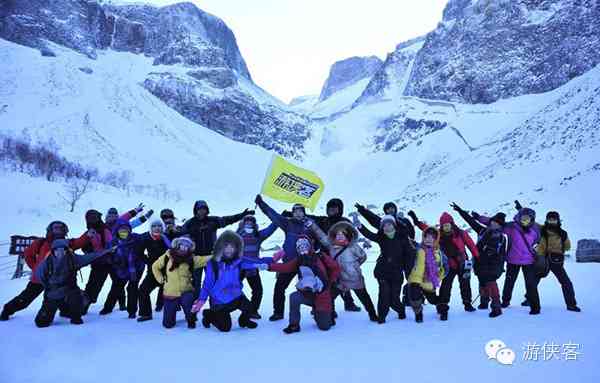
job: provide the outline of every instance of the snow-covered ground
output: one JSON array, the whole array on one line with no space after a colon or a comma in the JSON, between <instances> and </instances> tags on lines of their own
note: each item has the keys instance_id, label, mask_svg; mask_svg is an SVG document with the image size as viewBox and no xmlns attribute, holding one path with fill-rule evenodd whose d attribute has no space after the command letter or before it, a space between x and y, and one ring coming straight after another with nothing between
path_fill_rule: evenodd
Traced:
<instances>
[{"instance_id":1,"label":"snow-covered ground","mask_svg":"<svg viewBox=\"0 0 600 383\"><path fill-rule=\"evenodd\" d=\"M271 297L274 281L274 275L263 271L265 297L261 309L262 318L256 330L240 329L235 322L232 332L225 334L202 328L188 330L182 317L175 329L167 330L161 327L161 315L155 315L153 321L140 324L127 318L126 312L115 312L104 318L97 314L101 307L97 304L85 318L85 325L76 327L59 317L49 329L35 328L33 319L41 303L40 299L7 322L0 322L0 337L3 351L0 355L0 381L13 383L30 382L132 382L228 381L267 382L272 381L303 382L307 380L335 382L386 382L406 380L424 382L467 382L471 381L504 382L593 382L600 374L600 368L597 363L600 346L596 321L600 314L600 297L596 293L599 264L576 264L569 262L566 266L573 280L582 312L574 313L565 310L559 285L552 276L541 282L542 315L530 317L527 309L518 306L524 291L522 277L517 284L513 301L518 305L506 309L501 317L491 320L484 311L469 313L463 312L457 285L453 292L450 315L447 322L438 321L433 306L426 304L424 324L415 323L412 311L408 310L408 318L400 322L392 311L385 326L369 322L365 313L347 313L339 310L340 317L336 326L327 333L316 328L307 308L303 308L300 334L286 335L281 332L287 321L272 323L266 319L271 313ZM492 339L500 339L517 354L514 365L506 366L488 358L484 351L485 344ZM535 343L541 346L552 342L559 345L561 353L546 361L540 353L538 361L524 360L527 345ZM7 301L25 286L26 280L2 280L0 284L0 301ZM372 251L364 268L370 294L375 299L378 291L371 272L376 253ZM564 344L577 344L577 360L565 360ZM476 280L471 280L472 289L476 291ZM106 286L99 301L102 302L107 291Z\"/></svg>"}]
</instances>

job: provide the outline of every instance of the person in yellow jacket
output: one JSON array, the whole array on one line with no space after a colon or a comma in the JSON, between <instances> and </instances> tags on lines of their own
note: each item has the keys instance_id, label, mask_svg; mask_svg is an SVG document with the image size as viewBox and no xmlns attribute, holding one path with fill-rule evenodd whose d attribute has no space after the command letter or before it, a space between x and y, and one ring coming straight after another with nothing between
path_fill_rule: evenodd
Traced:
<instances>
[{"instance_id":1,"label":"person in yellow jacket","mask_svg":"<svg viewBox=\"0 0 600 383\"><path fill-rule=\"evenodd\" d=\"M423 232L423 240L420 248L418 249L414 265L408 279L408 296L410 304L415 314L415 320L420 324L423 320L423 304L425 299L438 307L438 314L440 314L439 306L439 298L436 294L436 290L440 287L442 281L445 276L448 262L444 262L444 257L440 251L438 243L439 233L437 229L430 227Z\"/></svg>"},{"instance_id":2,"label":"person in yellow jacket","mask_svg":"<svg viewBox=\"0 0 600 383\"><path fill-rule=\"evenodd\" d=\"M175 327L177 307L181 306L183 310L188 324L188 328L195 328L196 324L196 316L192 314L191 310L194 300L194 287L192 281L192 276L193 270L203 268L213 256L193 256L195 246L193 241L187 237L179 237L172 241L172 248L154 262L152 266L152 271L158 283L164 285L163 290L164 305L163 306L163 327L168 328Z\"/></svg>"},{"instance_id":3,"label":"person in yellow jacket","mask_svg":"<svg viewBox=\"0 0 600 383\"><path fill-rule=\"evenodd\" d=\"M545 223L541 229L541 237L536 250L539 256L549 257L550 265L550 270L558 280L561 285L565 302L567 307L567 310L577 312L581 311L576 302L573 285L564 267L565 253L571 249L571 244L566 231L562 229L559 212L552 211L547 214Z\"/></svg>"}]
</instances>

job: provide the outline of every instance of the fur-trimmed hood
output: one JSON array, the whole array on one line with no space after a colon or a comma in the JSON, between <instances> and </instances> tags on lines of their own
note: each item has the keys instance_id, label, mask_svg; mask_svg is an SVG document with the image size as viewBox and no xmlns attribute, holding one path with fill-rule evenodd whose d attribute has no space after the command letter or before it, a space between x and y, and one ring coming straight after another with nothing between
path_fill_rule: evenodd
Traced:
<instances>
[{"instance_id":1,"label":"fur-trimmed hood","mask_svg":"<svg viewBox=\"0 0 600 383\"><path fill-rule=\"evenodd\" d=\"M224 248L227 243L231 243L235 246L237 250L236 255L233 259L239 259L243 255L244 249L244 243L242 237L234 231L228 230L220 235L216 241L214 247L214 259L217 261L221 261Z\"/></svg>"},{"instance_id":2,"label":"fur-trimmed hood","mask_svg":"<svg viewBox=\"0 0 600 383\"><path fill-rule=\"evenodd\" d=\"M359 233L355 227L351 223L343 221L340 221L332 226L329 230L328 233L331 242L334 243L335 239L335 235L338 231L342 230L350 234L351 238L349 238L350 245L358 241Z\"/></svg>"}]
</instances>

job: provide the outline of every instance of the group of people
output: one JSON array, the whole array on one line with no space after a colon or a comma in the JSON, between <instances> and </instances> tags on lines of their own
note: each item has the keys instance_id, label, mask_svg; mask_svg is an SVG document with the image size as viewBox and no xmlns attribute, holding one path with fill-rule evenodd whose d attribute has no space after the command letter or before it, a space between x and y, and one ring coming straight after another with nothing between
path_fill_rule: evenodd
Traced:
<instances>
[{"instance_id":1,"label":"group of people","mask_svg":"<svg viewBox=\"0 0 600 383\"><path fill-rule=\"evenodd\" d=\"M182 310L189 328L195 328L200 315L202 326L227 332L232 328L232 312L240 310L238 325L243 328L256 329L263 293L260 271L276 272L271 321L284 320L287 287L296 279L296 290L289 297L289 325L283 330L287 335L300 331L301 305L309 305L318 329L327 330L336 324L335 300L342 296L345 311L362 311L354 302L352 292L358 298L371 322L385 323L391 307L401 320L406 318L406 305L413 309L416 322L422 322L425 299L435 308L440 320L447 320L453 283L457 278L465 311L474 312L471 275L477 276L481 310L488 310L491 318L498 317L509 306L519 271L523 271L526 293L522 306L529 306L531 315L539 315L541 308L538 284L551 271L561 284L567 310L579 312L573 287L564 267L565 254L571 245L557 212L549 211L543 224L537 224L535 211L516 202L516 216L508 223L503 212L490 217L467 211L454 203L450 205L475 233L476 240L465 230L459 228L451 214L444 212L436 225L428 225L411 210L407 219L392 202L384 204L382 217L358 203L352 221L344 216L344 203L335 197L327 203L326 216L308 216L303 205L293 204L291 211L277 212L258 195L254 202L272 223L263 229L258 226L254 211L249 209L232 216L212 216L205 200L193 203L193 217L178 226L172 209L163 209L143 235L132 231L152 218L153 210L145 212L143 204L121 215L111 207L104 216L95 209L85 213L87 229L81 236L69 239L69 229L64 222L54 221L47 226L44 238L34 241L24 252L25 261L32 271L31 278L25 289L2 308L0 320L5 321L28 306L43 292L42 306L34 319L38 327L51 326L57 312L75 324L81 324L91 305L95 304L104 285L110 276L110 289L99 315L108 315L117 307L139 322L153 320L151 293L158 289L154 310L163 313L162 323L165 328L175 327L177 314ZM376 306L367 290L361 267L368 257L363 248L370 240L381 248L373 274L379 286ZM279 228L286 235L281 249L271 257L261 257L261 244ZM78 288L77 272L87 265L91 268L85 289ZM242 292L245 280L251 289L250 299ZM237 228L217 235L218 230L235 224ZM501 295L497 280L506 272ZM360 214L371 228L360 222ZM421 232L418 243L415 228Z\"/></svg>"}]
</instances>

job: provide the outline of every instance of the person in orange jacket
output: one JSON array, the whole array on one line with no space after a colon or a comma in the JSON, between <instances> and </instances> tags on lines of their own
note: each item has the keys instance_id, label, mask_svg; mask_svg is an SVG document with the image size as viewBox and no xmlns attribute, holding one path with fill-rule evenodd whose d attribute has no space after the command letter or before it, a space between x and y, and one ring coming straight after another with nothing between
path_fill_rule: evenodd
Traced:
<instances>
[{"instance_id":1,"label":"person in orange jacket","mask_svg":"<svg viewBox=\"0 0 600 383\"><path fill-rule=\"evenodd\" d=\"M470 278L472 266L466 251L468 249L474 259L479 257L478 249L470 236L466 231L462 230L456 225L452 216L445 211L441 216L439 222L440 232L439 242L440 248L448 258L449 270L440 287L439 299L440 303L438 306L441 320L447 320L452 287L454 279L458 276L461 296L465 311L470 312L477 311L472 305L472 293L470 283ZM413 220L416 226L423 231L430 227L425 223L420 221L417 217L413 210L408 213Z\"/></svg>"}]
</instances>

